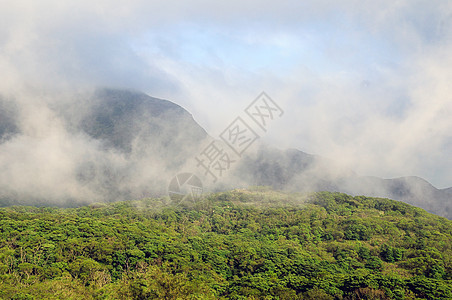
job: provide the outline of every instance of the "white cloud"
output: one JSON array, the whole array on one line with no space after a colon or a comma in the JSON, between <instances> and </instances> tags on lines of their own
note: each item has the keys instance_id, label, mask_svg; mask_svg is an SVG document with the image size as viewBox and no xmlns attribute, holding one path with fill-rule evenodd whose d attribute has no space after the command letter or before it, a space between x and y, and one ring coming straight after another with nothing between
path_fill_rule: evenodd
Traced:
<instances>
[{"instance_id":1,"label":"white cloud","mask_svg":"<svg viewBox=\"0 0 452 300\"><path fill-rule=\"evenodd\" d=\"M365 174L386 176L421 175L439 186L452 185L452 166L450 160L451 104L449 83L452 71L450 55L452 48L452 6L451 2L411 1L231 1L223 2L201 1L79 1L71 3L64 1L18 1L0 2L0 68L2 72L0 91L7 94L21 93L23 87L58 89L89 87L95 85L129 87L143 90L152 95L170 99L188 108L214 136L263 89L286 108L287 113L266 138L280 145L296 147L344 161Z\"/></svg>"}]
</instances>

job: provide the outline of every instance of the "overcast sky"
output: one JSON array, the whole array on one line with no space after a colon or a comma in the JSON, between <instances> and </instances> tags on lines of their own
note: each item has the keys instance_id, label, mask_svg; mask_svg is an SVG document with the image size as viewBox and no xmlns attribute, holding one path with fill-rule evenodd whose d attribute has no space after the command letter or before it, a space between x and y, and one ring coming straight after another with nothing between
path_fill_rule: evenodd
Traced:
<instances>
[{"instance_id":1,"label":"overcast sky","mask_svg":"<svg viewBox=\"0 0 452 300\"><path fill-rule=\"evenodd\" d=\"M285 110L285 116L273 123L263 140L279 148L297 148L306 152L325 156L342 162L362 175L373 175L388 178L409 175L421 176L440 188L452 186L452 1L397 1L223 1L64 1L14 1L0 0L0 93L17 95L25 89L51 89L62 90L98 86L131 88L143 91L152 96L168 99L185 107L214 138L263 90Z\"/></svg>"}]
</instances>

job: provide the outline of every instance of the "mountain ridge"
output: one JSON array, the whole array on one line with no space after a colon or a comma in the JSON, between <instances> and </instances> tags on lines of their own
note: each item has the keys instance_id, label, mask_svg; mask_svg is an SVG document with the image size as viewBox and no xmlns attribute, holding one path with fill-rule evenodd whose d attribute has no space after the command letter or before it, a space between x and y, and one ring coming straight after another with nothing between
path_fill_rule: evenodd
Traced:
<instances>
[{"instance_id":1,"label":"mountain ridge","mask_svg":"<svg viewBox=\"0 0 452 300\"><path fill-rule=\"evenodd\" d=\"M48 107L63 124L61 130L67 136L81 138L93 154L86 150L71 163L76 165L75 178L70 178L76 190L68 198L64 205L78 198L77 189L93 195L93 199L85 199L81 202L124 200L149 195L165 194L166 182L174 175L186 168L188 161L195 157L203 143L213 140L188 111L173 102L152 97L137 91L105 88L78 99L55 104ZM321 190L343 192L355 195L363 195L389 198L403 201L452 220L452 210L450 204L452 197L452 188L438 189L423 178L412 176L389 179L367 176L359 176L351 170L346 170L335 165L334 161L295 149L280 150L261 144L256 151L245 155L231 172L232 182L241 182L244 186L255 185L267 185L277 189L296 191L317 191ZM14 142L15 137L21 136L20 123L20 109L0 97L0 126L0 146ZM3 196L3 205L14 203L21 191L12 189L9 194ZM26 194L25 198L16 203L27 203ZM224 188L232 188L225 181ZM8 184L0 182L0 188ZM45 197L40 202L46 203ZM152 185L160 185L159 189ZM4 162L5 167L10 166ZM1 180L7 180L6 176Z\"/></svg>"}]
</instances>

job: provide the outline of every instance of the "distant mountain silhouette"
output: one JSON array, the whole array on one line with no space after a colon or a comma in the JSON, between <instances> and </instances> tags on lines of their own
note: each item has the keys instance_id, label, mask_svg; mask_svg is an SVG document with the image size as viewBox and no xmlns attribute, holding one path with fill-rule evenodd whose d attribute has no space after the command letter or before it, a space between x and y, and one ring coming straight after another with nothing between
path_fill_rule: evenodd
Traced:
<instances>
[{"instance_id":1,"label":"distant mountain silhouette","mask_svg":"<svg viewBox=\"0 0 452 300\"><path fill-rule=\"evenodd\" d=\"M0 143L6 140L19 133L18 120L18 112L15 103L10 100L9 101L0 97Z\"/></svg>"},{"instance_id":2,"label":"distant mountain silhouette","mask_svg":"<svg viewBox=\"0 0 452 300\"><path fill-rule=\"evenodd\" d=\"M207 137L206 131L195 122L192 116L185 109L174 103L169 101L151 97L143 93L125 90L101 89L84 102L84 113L73 114L73 109L77 110L79 103L74 107L60 107L63 116L69 122L71 127L84 132L94 139L101 141L107 149L111 148L129 154L134 151L165 155L174 158L173 165L181 164L185 157L180 154L190 155L185 151L192 148Z\"/></svg>"},{"instance_id":3,"label":"distant mountain silhouette","mask_svg":"<svg viewBox=\"0 0 452 300\"><path fill-rule=\"evenodd\" d=\"M151 97L141 92L112 89L100 89L91 95L72 101L63 101L49 106L62 121L66 132L75 137L85 136L89 143L102 150L105 157L90 158L82 156L71 162L77 166L74 176L78 189L87 191L97 196L96 200L113 201L162 194L167 187L163 185L168 179L169 174L176 174L190 160L198 154L201 144L213 140L185 109L172 102ZM344 192L355 195L363 195L392 198L423 208L430 212L452 219L452 188L438 189L423 179L416 177L405 177L393 179L385 179L359 176L352 171L343 169L330 160L294 149L281 150L266 146L260 146L255 152L251 152L238 161L236 168L231 172L232 182L238 182L242 185L266 185L278 189L297 191L317 191L322 190ZM13 101L0 98L0 145L8 142L21 135L20 118L20 110ZM11 190L7 182L0 182L0 189L5 190L0 195L0 203L7 205L19 203L36 204L52 203L67 206L78 196L72 196L62 202L51 201L40 196L35 199L30 196L20 196L21 190ZM147 174L148 169L155 180L148 184L135 182L140 178L145 182L151 175ZM82 202L89 202L93 199L81 199Z\"/></svg>"},{"instance_id":4,"label":"distant mountain silhouette","mask_svg":"<svg viewBox=\"0 0 452 300\"><path fill-rule=\"evenodd\" d=\"M236 175L253 185L268 185L278 189L285 189L295 191L333 191L342 192L354 195L362 195L389 198L405 202L412 205L420 207L432 213L452 219L452 188L444 189L438 189L422 178L412 176L390 179L367 176L360 176L349 170L340 169L331 161L321 157L308 154L298 150L289 150L265 149L259 151L256 156L248 156L241 163Z\"/></svg>"},{"instance_id":5,"label":"distant mountain silhouette","mask_svg":"<svg viewBox=\"0 0 452 300\"><path fill-rule=\"evenodd\" d=\"M42 136L29 136L21 131L21 119L29 116L30 112L13 101L0 98L0 167L5 168L0 176L0 205L26 204L41 205L76 206L95 201L110 201L130 199L161 195L165 194L168 177L176 174L189 158L194 157L200 145L208 136L204 129L195 122L191 114L177 104L165 100L154 98L140 92L111 89L100 89L93 93L77 95L72 99L61 101L52 101L47 104L53 118L58 120L55 124L62 128L55 128L56 136L49 142ZM77 146L81 145L86 148L77 149L62 158L56 157L55 173L62 174L61 178L52 173L49 180L42 173L30 174L22 158L13 152L16 148L23 150L29 148L27 153L32 160L34 170L46 169L46 161L34 154L36 149L32 149L41 142L53 145L53 141L61 141L54 145L71 152L63 143L72 142ZM2 151L8 151L8 157L14 157L12 161L1 161ZM31 112L34 119L43 119L39 112ZM55 150L50 148L46 150L50 153ZM43 132L50 131L47 127ZM25 181L30 184L20 184ZM51 187L55 183L55 190ZM6 147L11 144L15 146ZM48 180L57 181L53 183Z\"/></svg>"}]
</instances>

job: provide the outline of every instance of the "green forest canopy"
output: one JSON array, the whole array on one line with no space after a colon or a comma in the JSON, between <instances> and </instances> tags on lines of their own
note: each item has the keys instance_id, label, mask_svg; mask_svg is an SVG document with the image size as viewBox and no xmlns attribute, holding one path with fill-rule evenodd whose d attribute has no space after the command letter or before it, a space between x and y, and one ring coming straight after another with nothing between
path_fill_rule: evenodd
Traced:
<instances>
[{"instance_id":1,"label":"green forest canopy","mask_svg":"<svg viewBox=\"0 0 452 300\"><path fill-rule=\"evenodd\" d=\"M164 198L90 205L78 208L63 208L14 206L0 209L0 298L13 299L297 299L452 299L452 222L401 202L385 199L326 192L310 194L294 194L278 192L265 188L254 188L207 195L195 203L186 202L176 206L166 205Z\"/></svg>"}]
</instances>

